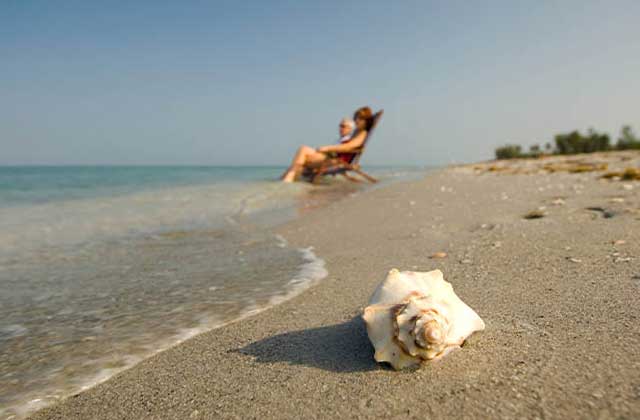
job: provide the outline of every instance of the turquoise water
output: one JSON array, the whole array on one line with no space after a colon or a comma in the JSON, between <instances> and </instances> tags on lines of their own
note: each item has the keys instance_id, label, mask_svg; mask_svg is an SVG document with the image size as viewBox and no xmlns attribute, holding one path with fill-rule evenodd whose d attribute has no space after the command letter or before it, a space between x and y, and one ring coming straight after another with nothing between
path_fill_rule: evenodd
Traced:
<instances>
[{"instance_id":1,"label":"turquoise water","mask_svg":"<svg viewBox=\"0 0 640 420\"><path fill-rule=\"evenodd\" d=\"M365 185L331 181L329 185L285 184L274 181L283 168L256 167L0 167L0 419L19 417L94 384L160 350L199 333L263 309L295 295L326 275L324 263L310 248L293 248L271 231L273 227L308 210L362 191ZM379 168L372 171L386 182L422 174L418 170Z\"/></svg>"},{"instance_id":2,"label":"turquoise water","mask_svg":"<svg viewBox=\"0 0 640 420\"><path fill-rule=\"evenodd\" d=\"M202 185L214 183L239 183L260 180L267 181L276 179L283 170L278 167L217 167L195 166L16 166L0 166L0 206L24 205L122 194L128 194L141 191L170 187Z\"/></svg>"}]
</instances>

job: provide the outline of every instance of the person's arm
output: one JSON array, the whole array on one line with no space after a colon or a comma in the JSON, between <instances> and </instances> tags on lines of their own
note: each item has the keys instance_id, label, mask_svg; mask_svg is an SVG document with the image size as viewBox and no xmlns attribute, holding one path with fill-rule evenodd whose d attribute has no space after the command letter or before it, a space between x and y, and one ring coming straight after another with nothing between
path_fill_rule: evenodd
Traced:
<instances>
[{"instance_id":1,"label":"person's arm","mask_svg":"<svg viewBox=\"0 0 640 420\"><path fill-rule=\"evenodd\" d=\"M350 140L344 143L337 145L324 146L317 149L318 152L325 153L333 152L338 153L348 153L353 151L359 148L363 145L367 135L367 131L362 131L357 134Z\"/></svg>"}]
</instances>

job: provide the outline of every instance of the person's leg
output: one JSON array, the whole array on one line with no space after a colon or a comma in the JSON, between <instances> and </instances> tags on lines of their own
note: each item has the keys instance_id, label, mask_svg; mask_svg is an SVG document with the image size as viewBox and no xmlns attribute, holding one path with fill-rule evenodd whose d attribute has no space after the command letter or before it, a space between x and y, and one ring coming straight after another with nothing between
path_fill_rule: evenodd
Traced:
<instances>
[{"instance_id":1,"label":"person's leg","mask_svg":"<svg viewBox=\"0 0 640 420\"><path fill-rule=\"evenodd\" d=\"M281 178L285 182L293 182L302 171L306 165L312 165L321 163L326 158L325 154L317 152L316 150L308 146L301 146L296 153L292 161L291 165Z\"/></svg>"},{"instance_id":2,"label":"person's leg","mask_svg":"<svg viewBox=\"0 0 640 420\"><path fill-rule=\"evenodd\" d=\"M305 159L305 155L310 147L303 145L297 151L294 156L290 165L281 177L281 180L285 182L293 182L296 176L297 168L304 164Z\"/></svg>"}]
</instances>

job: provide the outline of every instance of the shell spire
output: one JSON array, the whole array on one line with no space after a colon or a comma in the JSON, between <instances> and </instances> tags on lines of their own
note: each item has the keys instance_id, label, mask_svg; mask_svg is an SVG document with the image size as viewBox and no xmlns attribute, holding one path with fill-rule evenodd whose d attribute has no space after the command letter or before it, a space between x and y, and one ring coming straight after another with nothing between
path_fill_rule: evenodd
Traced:
<instances>
[{"instance_id":1,"label":"shell spire","mask_svg":"<svg viewBox=\"0 0 640 420\"><path fill-rule=\"evenodd\" d=\"M475 311L463 302L455 293L450 283L446 282L440 270L424 272L399 271L393 268L384 280L375 290L363 315L369 337L375 349L374 359L379 362L388 362L397 370L417 365L424 361L437 360L460 346L474 332L484 330L485 324Z\"/></svg>"}]
</instances>

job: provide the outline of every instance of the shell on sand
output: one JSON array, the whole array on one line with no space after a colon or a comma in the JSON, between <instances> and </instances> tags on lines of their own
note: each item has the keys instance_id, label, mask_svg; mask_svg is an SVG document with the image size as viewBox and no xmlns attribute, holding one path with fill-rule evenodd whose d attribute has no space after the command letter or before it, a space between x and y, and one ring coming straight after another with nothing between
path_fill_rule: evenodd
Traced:
<instances>
[{"instance_id":1,"label":"shell on sand","mask_svg":"<svg viewBox=\"0 0 640 420\"><path fill-rule=\"evenodd\" d=\"M393 269L375 291L363 315L369 337L375 349L374 359L379 362L389 362L395 370L418 365L423 361L438 360L461 345L473 332L484 330L485 325L482 319L456 295L450 283L446 282L440 270L425 272L400 271Z\"/></svg>"}]
</instances>

